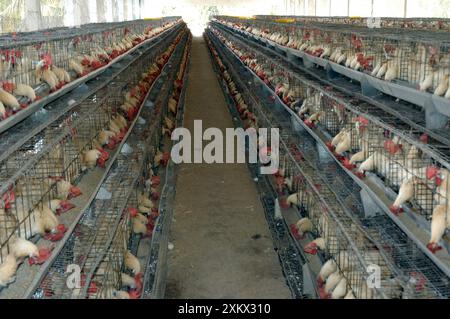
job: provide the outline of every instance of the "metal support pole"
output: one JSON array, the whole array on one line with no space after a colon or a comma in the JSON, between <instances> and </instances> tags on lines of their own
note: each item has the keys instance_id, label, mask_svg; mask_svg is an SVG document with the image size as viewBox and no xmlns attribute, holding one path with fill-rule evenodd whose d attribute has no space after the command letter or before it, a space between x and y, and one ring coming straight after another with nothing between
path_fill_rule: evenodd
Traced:
<instances>
[{"instance_id":1,"label":"metal support pole","mask_svg":"<svg viewBox=\"0 0 450 319\"><path fill-rule=\"evenodd\" d=\"M25 0L25 13L23 23L23 31L30 31L37 30L42 28L42 21L41 8L40 1L38 0Z\"/></svg>"},{"instance_id":2,"label":"metal support pole","mask_svg":"<svg viewBox=\"0 0 450 319\"><path fill-rule=\"evenodd\" d=\"M97 10L97 22L102 23L106 22L106 8L105 1L103 0L96 0Z\"/></svg>"}]
</instances>

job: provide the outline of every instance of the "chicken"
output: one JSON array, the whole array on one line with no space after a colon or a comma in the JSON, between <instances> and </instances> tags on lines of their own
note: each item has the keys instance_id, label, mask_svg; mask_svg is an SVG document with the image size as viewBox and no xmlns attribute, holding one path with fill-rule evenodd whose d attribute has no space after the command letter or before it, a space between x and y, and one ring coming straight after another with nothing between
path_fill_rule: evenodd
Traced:
<instances>
[{"instance_id":1,"label":"chicken","mask_svg":"<svg viewBox=\"0 0 450 319\"><path fill-rule=\"evenodd\" d=\"M333 290L331 294L331 298L334 299L340 299L345 297L347 293L347 280L346 278L342 278Z\"/></svg>"},{"instance_id":2,"label":"chicken","mask_svg":"<svg viewBox=\"0 0 450 319\"><path fill-rule=\"evenodd\" d=\"M116 135L114 132L107 130L101 130L97 138L98 143L102 146L103 146L109 143Z\"/></svg>"},{"instance_id":3,"label":"chicken","mask_svg":"<svg viewBox=\"0 0 450 319\"><path fill-rule=\"evenodd\" d=\"M419 85L419 90L423 92L428 90L432 85L433 82L434 72L430 72Z\"/></svg>"},{"instance_id":4,"label":"chicken","mask_svg":"<svg viewBox=\"0 0 450 319\"><path fill-rule=\"evenodd\" d=\"M56 233L59 224L56 215L45 205L41 205L41 207L31 210L24 205L21 200L16 200L15 205L13 208L13 214L8 217L7 221L9 224L9 228L16 232L17 236L26 239L28 239L36 235L44 236L48 232Z\"/></svg>"},{"instance_id":5,"label":"chicken","mask_svg":"<svg viewBox=\"0 0 450 319\"><path fill-rule=\"evenodd\" d=\"M339 143L336 145L335 152L336 153L340 155L350 150L351 146L351 137L350 132L345 131L341 137Z\"/></svg>"},{"instance_id":6,"label":"chicken","mask_svg":"<svg viewBox=\"0 0 450 319\"><path fill-rule=\"evenodd\" d=\"M135 278L127 274L122 272L121 275L122 288L123 287L124 287L132 289L136 288L136 282Z\"/></svg>"},{"instance_id":7,"label":"chicken","mask_svg":"<svg viewBox=\"0 0 450 319\"><path fill-rule=\"evenodd\" d=\"M59 224L59 222L53 211L48 207L43 204L35 216L34 223L32 222L32 229L33 229L32 233L38 234L44 236L46 232L55 232Z\"/></svg>"},{"instance_id":8,"label":"chicken","mask_svg":"<svg viewBox=\"0 0 450 319\"><path fill-rule=\"evenodd\" d=\"M442 80L436 88L434 92L434 95L441 96L445 94L448 89L450 89L449 84L449 75L445 75Z\"/></svg>"},{"instance_id":9,"label":"chicken","mask_svg":"<svg viewBox=\"0 0 450 319\"><path fill-rule=\"evenodd\" d=\"M11 254L8 254L5 259L0 265L0 288L3 288L14 282L16 278L15 277L18 265L15 256Z\"/></svg>"},{"instance_id":10,"label":"chicken","mask_svg":"<svg viewBox=\"0 0 450 319\"><path fill-rule=\"evenodd\" d=\"M289 195L286 199L286 203L291 206L294 205L298 206L300 202L299 201L299 194L297 193L296 193Z\"/></svg>"},{"instance_id":11,"label":"chicken","mask_svg":"<svg viewBox=\"0 0 450 319\"><path fill-rule=\"evenodd\" d=\"M347 57L347 55L348 54L345 53L341 54L342 55L336 57L336 62L337 64L341 64L346 61Z\"/></svg>"},{"instance_id":12,"label":"chicken","mask_svg":"<svg viewBox=\"0 0 450 319\"><path fill-rule=\"evenodd\" d=\"M397 78L398 74L398 67L396 62L394 61L390 61L390 63L388 63L388 68L385 75L384 79L387 81L391 81Z\"/></svg>"},{"instance_id":13,"label":"chicken","mask_svg":"<svg viewBox=\"0 0 450 319\"><path fill-rule=\"evenodd\" d=\"M177 112L177 101L173 98L172 97L169 99L168 106L169 110L171 113L175 115Z\"/></svg>"},{"instance_id":14,"label":"chicken","mask_svg":"<svg viewBox=\"0 0 450 319\"><path fill-rule=\"evenodd\" d=\"M118 114L116 116L112 118L112 120L122 131L122 129L126 129L128 127L128 123L127 121L122 115Z\"/></svg>"},{"instance_id":15,"label":"chicken","mask_svg":"<svg viewBox=\"0 0 450 319\"><path fill-rule=\"evenodd\" d=\"M341 141L344 134L347 130L347 129L343 128L345 129L343 129L331 140L331 144L332 146L336 146Z\"/></svg>"},{"instance_id":16,"label":"chicken","mask_svg":"<svg viewBox=\"0 0 450 319\"><path fill-rule=\"evenodd\" d=\"M442 248L438 244L445 232L447 228L450 228L450 207L446 205L437 205L433 211L431 223L431 236L427 247L430 251L434 253Z\"/></svg>"},{"instance_id":17,"label":"chicken","mask_svg":"<svg viewBox=\"0 0 450 319\"><path fill-rule=\"evenodd\" d=\"M438 171L440 172L436 172L435 176L430 176L431 178L435 178L435 182L439 182L436 184L439 184L437 188L436 189L436 193L434 197L435 201L440 204L447 204L448 206L448 200L450 200L450 171L446 169L442 169Z\"/></svg>"},{"instance_id":18,"label":"chicken","mask_svg":"<svg viewBox=\"0 0 450 319\"><path fill-rule=\"evenodd\" d=\"M322 115L323 117L324 113L325 112L320 111L313 114L307 119L304 121L305 123L306 124L311 127L311 126L317 124L320 120Z\"/></svg>"},{"instance_id":19,"label":"chicken","mask_svg":"<svg viewBox=\"0 0 450 319\"><path fill-rule=\"evenodd\" d=\"M148 224L148 220L147 217L146 217L140 213L138 213L133 217L132 221L132 225L133 233L145 235L147 233L147 229L146 225Z\"/></svg>"},{"instance_id":20,"label":"chicken","mask_svg":"<svg viewBox=\"0 0 450 319\"><path fill-rule=\"evenodd\" d=\"M33 88L25 84L16 84L13 93L18 96L24 96L31 100L31 102L35 101L36 100L36 96L35 92Z\"/></svg>"},{"instance_id":21,"label":"chicken","mask_svg":"<svg viewBox=\"0 0 450 319\"><path fill-rule=\"evenodd\" d=\"M61 179L56 182L56 198L62 200L70 199L78 196L81 195L81 191L78 187L74 186L69 182L63 179Z\"/></svg>"},{"instance_id":22,"label":"chicken","mask_svg":"<svg viewBox=\"0 0 450 319\"><path fill-rule=\"evenodd\" d=\"M326 242L325 238L319 237L309 243L304 247L304 251L311 254L316 254L318 250L324 251L326 248Z\"/></svg>"},{"instance_id":23,"label":"chicken","mask_svg":"<svg viewBox=\"0 0 450 319\"><path fill-rule=\"evenodd\" d=\"M450 84L449 87L446 92L444 97L447 99L450 99Z\"/></svg>"},{"instance_id":24,"label":"chicken","mask_svg":"<svg viewBox=\"0 0 450 319\"><path fill-rule=\"evenodd\" d=\"M58 87L59 81L57 77L49 68L45 67L38 67L36 70L36 76L38 80L42 80L49 85L50 89L51 92L55 91Z\"/></svg>"},{"instance_id":25,"label":"chicken","mask_svg":"<svg viewBox=\"0 0 450 319\"><path fill-rule=\"evenodd\" d=\"M382 64L377 74L376 75L377 78L381 78L385 75L388 68L388 63L386 62Z\"/></svg>"},{"instance_id":26,"label":"chicken","mask_svg":"<svg viewBox=\"0 0 450 319\"><path fill-rule=\"evenodd\" d=\"M37 246L33 243L23 238L17 237L12 237L10 241L11 248L11 252L15 257L18 261L22 258L28 257L31 258L38 257L39 255L39 250Z\"/></svg>"},{"instance_id":27,"label":"chicken","mask_svg":"<svg viewBox=\"0 0 450 319\"><path fill-rule=\"evenodd\" d=\"M338 270L336 270L336 271L329 275L325 282L324 291L326 294L330 295L331 293L336 287L343 278L343 277L342 273Z\"/></svg>"},{"instance_id":28,"label":"chicken","mask_svg":"<svg viewBox=\"0 0 450 319\"><path fill-rule=\"evenodd\" d=\"M101 294L102 299L130 299L130 296L128 292L114 289L112 288L106 288L108 289L104 289Z\"/></svg>"},{"instance_id":29,"label":"chicken","mask_svg":"<svg viewBox=\"0 0 450 319\"><path fill-rule=\"evenodd\" d=\"M400 187L398 195L390 208L392 212L398 212L399 209L402 204L410 200L414 195L414 187L416 179L413 177L411 178L405 179L402 183L401 187Z\"/></svg>"},{"instance_id":30,"label":"chicken","mask_svg":"<svg viewBox=\"0 0 450 319\"><path fill-rule=\"evenodd\" d=\"M69 83L71 80L70 76L68 72L62 68L57 67L53 65L52 65L51 69L53 72L57 77L60 83Z\"/></svg>"},{"instance_id":31,"label":"chicken","mask_svg":"<svg viewBox=\"0 0 450 319\"><path fill-rule=\"evenodd\" d=\"M379 61L376 66L374 68L371 73L371 76L376 76L380 69L382 65L381 61L380 63Z\"/></svg>"},{"instance_id":32,"label":"chicken","mask_svg":"<svg viewBox=\"0 0 450 319\"><path fill-rule=\"evenodd\" d=\"M137 197L138 199L138 205L141 206L145 207L150 208L150 209L154 207L154 205L152 201L143 193L138 193Z\"/></svg>"},{"instance_id":33,"label":"chicken","mask_svg":"<svg viewBox=\"0 0 450 319\"><path fill-rule=\"evenodd\" d=\"M14 111L17 111L19 108L20 110L20 105L16 98L11 94L4 90L5 89L0 88L0 102L5 106L10 108Z\"/></svg>"},{"instance_id":34,"label":"chicken","mask_svg":"<svg viewBox=\"0 0 450 319\"><path fill-rule=\"evenodd\" d=\"M74 59L70 59L69 62L69 69L74 71L80 76L84 75L84 69L82 65L75 60Z\"/></svg>"},{"instance_id":35,"label":"chicken","mask_svg":"<svg viewBox=\"0 0 450 319\"><path fill-rule=\"evenodd\" d=\"M0 100L0 119L5 119L7 115L6 109L3 103Z\"/></svg>"},{"instance_id":36,"label":"chicken","mask_svg":"<svg viewBox=\"0 0 450 319\"><path fill-rule=\"evenodd\" d=\"M322 285L332 273L336 272L337 268L337 265L333 258L328 260L323 264L321 268L317 278L319 285Z\"/></svg>"},{"instance_id":37,"label":"chicken","mask_svg":"<svg viewBox=\"0 0 450 319\"><path fill-rule=\"evenodd\" d=\"M126 268L130 269L133 273L135 275L139 274L141 271L141 266L139 261L128 249L125 255L124 262Z\"/></svg>"},{"instance_id":38,"label":"chicken","mask_svg":"<svg viewBox=\"0 0 450 319\"><path fill-rule=\"evenodd\" d=\"M367 155L365 150L363 150L361 151L356 153L351 156L349 162L350 164L354 164L358 162L361 162L365 160Z\"/></svg>"},{"instance_id":39,"label":"chicken","mask_svg":"<svg viewBox=\"0 0 450 319\"><path fill-rule=\"evenodd\" d=\"M308 218L303 218L296 222L294 229L297 233L301 240L301 238L303 238L305 233L310 232L313 230L313 225L310 219Z\"/></svg>"},{"instance_id":40,"label":"chicken","mask_svg":"<svg viewBox=\"0 0 450 319\"><path fill-rule=\"evenodd\" d=\"M80 152L82 157L81 160L83 164L86 168L91 168L95 167L96 164L98 159L101 158L102 154L99 150L95 149L91 149L89 150Z\"/></svg>"}]
</instances>

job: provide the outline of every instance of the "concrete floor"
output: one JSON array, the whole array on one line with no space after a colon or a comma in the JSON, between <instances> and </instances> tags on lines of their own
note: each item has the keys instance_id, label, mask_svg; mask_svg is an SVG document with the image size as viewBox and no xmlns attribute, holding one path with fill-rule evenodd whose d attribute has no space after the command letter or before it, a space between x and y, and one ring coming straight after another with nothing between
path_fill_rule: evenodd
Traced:
<instances>
[{"instance_id":1,"label":"concrete floor","mask_svg":"<svg viewBox=\"0 0 450 319\"><path fill-rule=\"evenodd\" d=\"M174 249L169 252L166 298L291 298L290 292L283 277L277 255L273 248L272 241L256 188L245 164L182 164L179 168L174 216L174 220L171 227L170 242L174 244ZM233 124L220 87L212 67L206 45L202 38L194 38L192 49L192 56L186 100L185 126L193 133L193 120L198 119L203 120L203 129L210 127L217 127L225 132L225 128L232 128Z\"/></svg>"}]
</instances>

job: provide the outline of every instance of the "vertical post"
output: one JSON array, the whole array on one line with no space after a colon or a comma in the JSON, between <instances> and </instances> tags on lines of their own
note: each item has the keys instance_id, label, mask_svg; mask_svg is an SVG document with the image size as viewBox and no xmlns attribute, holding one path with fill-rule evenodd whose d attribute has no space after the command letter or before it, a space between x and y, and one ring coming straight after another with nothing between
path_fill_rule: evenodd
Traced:
<instances>
[{"instance_id":1,"label":"vertical post","mask_svg":"<svg viewBox=\"0 0 450 319\"><path fill-rule=\"evenodd\" d=\"M77 25L81 25L89 23L89 5L88 0L76 0L73 2L74 8L73 7L74 20L74 24Z\"/></svg>"},{"instance_id":2,"label":"vertical post","mask_svg":"<svg viewBox=\"0 0 450 319\"><path fill-rule=\"evenodd\" d=\"M347 16L350 16L349 11L350 13L349 9L350 11L350 1L352 0L347 0Z\"/></svg>"},{"instance_id":3,"label":"vertical post","mask_svg":"<svg viewBox=\"0 0 450 319\"><path fill-rule=\"evenodd\" d=\"M30 31L37 30L42 28L42 19L40 1L38 0L26 0L25 3L25 8L23 24L24 31Z\"/></svg>"},{"instance_id":4,"label":"vertical post","mask_svg":"<svg viewBox=\"0 0 450 319\"><path fill-rule=\"evenodd\" d=\"M122 20L125 21L129 20L128 15L128 2L131 0L124 0L122 5L123 9L123 15Z\"/></svg>"},{"instance_id":5,"label":"vertical post","mask_svg":"<svg viewBox=\"0 0 450 319\"><path fill-rule=\"evenodd\" d=\"M112 21L114 22L118 22L119 18L118 15L118 2L117 0L113 0L111 1L112 13Z\"/></svg>"},{"instance_id":6,"label":"vertical post","mask_svg":"<svg viewBox=\"0 0 450 319\"><path fill-rule=\"evenodd\" d=\"M408 0L404 0L404 10L403 17L406 18L407 16L407 4Z\"/></svg>"},{"instance_id":7,"label":"vertical post","mask_svg":"<svg viewBox=\"0 0 450 319\"><path fill-rule=\"evenodd\" d=\"M103 0L96 0L97 10L97 22L102 23L106 22L106 8L105 1Z\"/></svg>"}]
</instances>

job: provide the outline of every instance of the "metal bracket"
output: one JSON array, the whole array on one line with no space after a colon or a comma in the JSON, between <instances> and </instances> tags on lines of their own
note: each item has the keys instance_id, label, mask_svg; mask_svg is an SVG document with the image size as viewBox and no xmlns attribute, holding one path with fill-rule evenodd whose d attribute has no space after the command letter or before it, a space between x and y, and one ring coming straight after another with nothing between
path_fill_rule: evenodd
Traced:
<instances>
[{"instance_id":1,"label":"metal bracket","mask_svg":"<svg viewBox=\"0 0 450 319\"><path fill-rule=\"evenodd\" d=\"M448 121L448 117L445 116L437 110L435 105L432 101L431 98L425 101L425 106L426 128L431 129L440 129L444 128Z\"/></svg>"},{"instance_id":2,"label":"metal bracket","mask_svg":"<svg viewBox=\"0 0 450 319\"><path fill-rule=\"evenodd\" d=\"M361 84L361 91L364 96L371 97L371 98L374 97L379 94L379 91L374 87L370 84L366 77L362 77L360 84Z\"/></svg>"},{"instance_id":3,"label":"metal bracket","mask_svg":"<svg viewBox=\"0 0 450 319\"><path fill-rule=\"evenodd\" d=\"M376 216L380 210L377 205L373 200L366 190L363 187L360 192L360 195L364 210L364 215L366 218Z\"/></svg>"},{"instance_id":4,"label":"metal bracket","mask_svg":"<svg viewBox=\"0 0 450 319\"><path fill-rule=\"evenodd\" d=\"M325 68L327 76L328 79L331 80L343 77L340 74L333 70L330 64L327 64Z\"/></svg>"},{"instance_id":5,"label":"metal bracket","mask_svg":"<svg viewBox=\"0 0 450 319\"><path fill-rule=\"evenodd\" d=\"M311 60L308 59L304 57L302 60L303 61L303 65L304 67L310 69L308 68L312 68L315 67L315 63Z\"/></svg>"}]
</instances>

